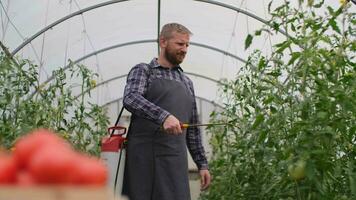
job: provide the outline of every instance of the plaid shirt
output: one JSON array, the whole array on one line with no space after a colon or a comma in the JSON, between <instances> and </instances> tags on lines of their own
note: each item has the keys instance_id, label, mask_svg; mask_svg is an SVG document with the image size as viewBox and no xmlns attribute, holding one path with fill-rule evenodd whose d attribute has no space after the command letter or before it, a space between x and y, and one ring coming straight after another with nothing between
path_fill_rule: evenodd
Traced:
<instances>
[{"instance_id":1,"label":"plaid shirt","mask_svg":"<svg viewBox=\"0 0 356 200\"><path fill-rule=\"evenodd\" d=\"M194 101L193 104L192 117L189 123L194 124L198 123L197 106L196 108L195 96L192 82L183 72L183 71L179 65L171 69L161 67L158 63L157 58L154 58L149 64L141 63L132 68L127 78L127 83L125 88L123 101L125 108L134 114L148 119L158 124L162 124L170 114L170 113L158 106L150 102L144 98L144 94L146 93L148 84L152 82L152 80L158 77L159 78L178 81L183 83L187 88L193 97ZM188 149L194 161L199 169L207 169L208 167L207 161L201 139L201 134L199 128L195 127L191 127L187 129L186 138ZM155 73L150 73L150 70L155 70Z\"/></svg>"}]
</instances>

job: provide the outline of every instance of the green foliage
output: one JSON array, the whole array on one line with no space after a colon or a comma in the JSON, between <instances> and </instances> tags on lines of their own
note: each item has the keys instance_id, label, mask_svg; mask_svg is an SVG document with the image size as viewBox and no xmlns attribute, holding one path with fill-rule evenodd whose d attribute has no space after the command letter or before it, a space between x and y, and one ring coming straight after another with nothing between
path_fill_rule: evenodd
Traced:
<instances>
[{"instance_id":1,"label":"green foliage","mask_svg":"<svg viewBox=\"0 0 356 200\"><path fill-rule=\"evenodd\" d=\"M246 36L245 45L245 49L246 49L251 45L253 37L252 35L248 34L247 38Z\"/></svg>"},{"instance_id":2,"label":"green foliage","mask_svg":"<svg viewBox=\"0 0 356 200\"><path fill-rule=\"evenodd\" d=\"M0 58L0 110L1 114L0 123L0 145L6 148L11 148L18 137L36 128L42 127L52 129L60 134L69 141L79 150L95 154L99 154L99 140L105 134L108 123L108 118L102 108L95 104L91 104L87 100L90 94L90 90L94 87L93 82L95 75L83 65L74 65L72 62L67 72L62 69L53 71L54 80L48 83L39 84L38 67L27 60L12 60L1 53ZM80 96L73 96L72 89L78 84ZM80 84L73 83L79 80Z\"/></svg>"},{"instance_id":3,"label":"green foliage","mask_svg":"<svg viewBox=\"0 0 356 200\"><path fill-rule=\"evenodd\" d=\"M202 199L230 200L239 199L350 199L356 199L356 74L355 51L356 43L355 36L356 24L355 13L348 13L346 5L334 10L329 7L326 16L319 16L316 11L323 5L323 1L306 1L308 9L303 9L301 0L299 8L291 8L288 2L272 11L271 26L275 31L282 27L290 36L274 46L274 50L271 56L265 58L259 51L255 51L250 57L247 64L234 81L230 81L223 89L224 95L229 103L225 105L225 112L211 114L214 120L230 121L233 125L224 128L218 127L210 128L214 155L210 166L213 177L213 183L209 191L202 195ZM259 30L255 36L268 29L266 28ZM249 35L247 41L253 40Z\"/></svg>"}]
</instances>

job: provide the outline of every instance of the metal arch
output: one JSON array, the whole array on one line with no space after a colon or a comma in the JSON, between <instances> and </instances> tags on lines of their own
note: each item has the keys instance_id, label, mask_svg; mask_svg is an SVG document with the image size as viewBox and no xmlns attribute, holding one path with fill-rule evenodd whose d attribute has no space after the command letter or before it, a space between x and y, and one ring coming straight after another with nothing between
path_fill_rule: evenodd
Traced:
<instances>
[{"instance_id":1,"label":"metal arch","mask_svg":"<svg viewBox=\"0 0 356 200\"><path fill-rule=\"evenodd\" d=\"M112 81L126 77L127 77L128 74L123 74L125 75L120 75L109 79L101 82L99 83L94 87L87 90L82 93L81 93L74 98L77 98L84 93L88 92L88 91L93 89L110 82ZM198 77L209 80L210 81L214 82L219 85L227 85L223 83L222 82L217 80L203 75L190 72L183 72L186 74Z\"/></svg>"},{"instance_id":2,"label":"metal arch","mask_svg":"<svg viewBox=\"0 0 356 200\"><path fill-rule=\"evenodd\" d=\"M56 21L45 27L27 39L13 51L11 53L12 57L13 56L25 46L40 35L48 30L65 21L73 17L84 13L91 10L101 7L113 4L123 2L128 1L130 0L113 0L109 1L101 3L82 9L64 17Z\"/></svg>"},{"instance_id":3,"label":"metal arch","mask_svg":"<svg viewBox=\"0 0 356 200\"><path fill-rule=\"evenodd\" d=\"M213 101L207 99L203 97L197 96L196 95L196 99L202 100L203 101L208 102L214 105L215 106L221 108L219 109L224 109L223 106ZM104 107L108 105L117 101L119 101L123 99L123 97L122 97L115 99L106 103L100 106L103 107Z\"/></svg>"},{"instance_id":4,"label":"metal arch","mask_svg":"<svg viewBox=\"0 0 356 200\"><path fill-rule=\"evenodd\" d=\"M84 56L80 58L73 62L73 64L75 64L90 57L94 55L96 55L109 50L125 46L133 45L135 44L150 43L157 42L157 40L153 39L149 40L141 40L124 43L119 44L104 48L91 53ZM247 63L247 61L237 56L223 50L210 46L198 43L193 42L189 43L194 46L197 46L210 49L224 54L234 58L244 63ZM43 82L46 83L47 83L54 79L54 76L52 75L45 81ZM64 70L68 69L70 66L69 64L62 69Z\"/></svg>"},{"instance_id":5,"label":"metal arch","mask_svg":"<svg viewBox=\"0 0 356 200\"><path fill-rule=\"evenodd\" d=\"M157 50L158 54L157 55L161 54L160 53L160 46L159 41L158 43L160 33L161 21L161 0L158 0L158 6L157 21Z\"/></svg>"},{"instance_id":6,"label":"metal arch","mask_svg":"<svg viewBox=\"0 0 356 200\"><path fill-rule=\"evenodd\" d=\"M227 55L236 59L246 64L247 64L247 61L242 58L228 52L220 49L218 48L203 44L194 42L190 42L191 45L196 46L197 46L209 49L215 51L222 53L222 54Z\"/></svg>"},{"instance_id":7,"label":"metal arch","mask_svg":"<svg viewBox=\"0 0 356 200\"><path fill-rule=\"evenodd\" d=\"M190 72L183 72L186 74L194 76L201 78L206 79L213 82L217 83L219 85L227 85L223 83L222 82L217 80L203 75ZM120 75L109 79L101 82L96 85L96 87L97 87L104 84L108 83L112 81L126 77L127 77L128 74L123 74L125 75Z\"/></svg>"},{"instance_id":8,"label":"metal arch","mask_svg":"<svg viewBox=\"0 0 356 200\"><path fill-rule=\"evenodd\" d=\"M104 48L101 49L86 55L80 58L73 62L74 64L86 59L90 57L112 49L118 48L120 47L133 45L137 44L150 43L157 42L157 40L155 39L152 39L148 40L140 40L134 41L123 43L118 44ZM64 70L68 68L70 66L68 65L63 68Z\"/></svg>"},{"instance_id":9,"label":"metal arch","mask_svg":"<svg viewBox=\"0 0 356 200\"><path fill-rule=\"evenodd\" d=\"M233 6L223 3L211 0L192 0L194 1L207 3L215 5L222 7L224 7L246 15L263 23L271 27L272 27L272 25L268 23L268 21L261 18L254 14L250 12ZM284 30L278 29L278 33L279 32L288 37L290 37Z\"/></svg>"},{"instance_id":10,"label":"metal arch","mask_svg":"<svg viewBox=\"0 0 356 200\"><path fill-rule=\"evenodd\" d=\"M77 15L79 15L91 10L112 4L124 2L130 0L113 0L101 3L82 9L64 17L56 21L45 27L30 37L20 45L13 51L11 53L12 57L13 56L25 46L40 35L48 30L65 21ZM244 14L265 24L269 26L271 26L267 21L248 11L244 10L222 3L214 1L208 0L193 0L195 1L207 3L227 8ZM285 32L284 31L279 29L278 31L288 37L290 36Z\"/></svg>"},{"instance_id":11,"label":"metal arch","mask_svg":"<svg viewBox=\"0 0 356 200\"><path fill-rule=\"evenodd\" d=\"M198 74L191 72L185 72L183 73L187 74L201 78L206 79L215 83L219 85L226 85L220 81L217 80L200 74ZM117 76L116 76L107 80L104 81L97 84L96 87L100 86L115 80L126 77L129 74L125 74Z\"/></svg>"}]
</instances>

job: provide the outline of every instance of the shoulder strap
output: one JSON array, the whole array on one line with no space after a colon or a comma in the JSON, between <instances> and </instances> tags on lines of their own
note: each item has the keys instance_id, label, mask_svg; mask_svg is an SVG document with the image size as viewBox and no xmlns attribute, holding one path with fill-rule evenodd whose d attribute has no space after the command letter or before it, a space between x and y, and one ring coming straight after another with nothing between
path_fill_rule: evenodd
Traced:
<instances>
[{"instance_id":1,"label":"shoulder strap","mask_svg":"<svg viewBox=\"0 0 356 200\"><path fill-rule=\"evenodd\" d=\"M124 109L124 107L123 105L120 111L117 119L114 126L117 126L118 124ZM149 71L148 75L147 80L148 81L153 71L151 67L149 65L148 67ZM113 128L112 135L114 133L114 129Z\"/></svg>"}]
</instances>

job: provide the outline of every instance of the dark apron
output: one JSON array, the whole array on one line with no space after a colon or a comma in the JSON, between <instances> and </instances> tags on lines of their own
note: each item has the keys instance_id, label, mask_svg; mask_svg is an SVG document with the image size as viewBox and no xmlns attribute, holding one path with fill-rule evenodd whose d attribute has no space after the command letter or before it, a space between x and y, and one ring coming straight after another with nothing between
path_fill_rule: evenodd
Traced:
<instances>
[{"instance_id":1,"label":"dark apron","mask_svg":"<svg viewBox=\"0 0 356 200\"><path fill-rule=\"evenodd\" d=\"M186 143L186 133L184 129L182 135L172 135L161 131L160 126L146 119L133 114L128 135L127 157L125 169L123 194L128 196L130 200L190 200L190 195L188 175L188 169ZM169 112L182 122L188 122L191 117L193 98L184 83L173 80L159 79L154 79L149 86L146 93L145 98L149 101Z\"/></svg>"}]
</instances>

